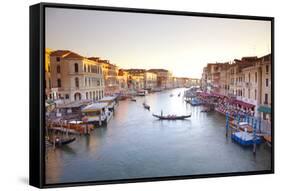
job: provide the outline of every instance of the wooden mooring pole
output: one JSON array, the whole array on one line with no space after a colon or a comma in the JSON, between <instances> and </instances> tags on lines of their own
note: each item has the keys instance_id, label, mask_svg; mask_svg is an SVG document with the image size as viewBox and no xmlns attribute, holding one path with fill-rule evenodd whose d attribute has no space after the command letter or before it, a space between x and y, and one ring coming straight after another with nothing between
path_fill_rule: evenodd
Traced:
<instances>
[{"instance_id":1,"label":"wooden mooring pole","mask_svg":"<svg viewBox=\"0 0 281 191\"><path fill-rule=\"evenodd\" d=\"M226 135L225 133L226 137L228 137L229 121L229 114L230 113L226 112Z\"/></svg>"}]
</instances>

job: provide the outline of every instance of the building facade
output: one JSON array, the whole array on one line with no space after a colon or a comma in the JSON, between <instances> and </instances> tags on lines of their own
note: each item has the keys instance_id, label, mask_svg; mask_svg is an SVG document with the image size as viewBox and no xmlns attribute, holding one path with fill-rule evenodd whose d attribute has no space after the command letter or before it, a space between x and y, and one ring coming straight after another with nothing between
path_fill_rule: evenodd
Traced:
<instances>
[{"instance_id":1,"label":"building facade","mask_svg":"<svg viewBox=\"0 0 281 191\"><path fill-rule=\"evenodd\" d=\"M98 63L102 66L103 76L103 77L105 84L105 95L111 95L116 93L120 93L119 85L118 80L118 72L119 70L117 66L113 64L110 63L109 60L104 60L98 59Z\"/></svg>"},{"instance_id":2,"label":"building facade","mask_svg":"<svg viewBox=\"0 0 281 191\"><path fill-rule=\"evenodd\" d=\"M172 72L169 71L164 69L151 69L149 70L148 71L148 72L155 73L157 76L157 88L166 89L172 88L174 83L173 79Z\"/></svg>"},{"instance_id":3,"label":"building facade","mask_svg":"<svg viewBox=\"0 0 281 191\"><path fill-rule=\"evenodd\" d=\"M157 74L156 74L152 72L145 71L144 74L144 89L148 90L152 90L156 88L157 86Z\"/></svg>"},{"instance_id":4,"label":"building facade","mask_svg":"<svg viewBox=\"0 0 281 191\"><path fill-rule=\"evenodd\" d=\"M258 108L261 106L271 108L271 54L259 58L257 57L244 57L240 60L236 59L230 63L225 63L207 64L207 66L203 68L202 79L202 90L216 93L236 99L255 106L255 114L258 115ZM269 118L270 114L264 114L263 118Z\"/></svg>"},{"instance_id":5,"label":"building facade","mask_svg":"<svg viewBox=\"0 0 281 191\"><path fill-rule=\"evenodd\" d=\"M45 51L45 96L46 100L51 99L52 99L51 88L52 87L51 82L51 72L50 59L50 55L52 51L52 50L47 48Z\"/></svg>"},{"instance_id":6,"label":"building facade","mask_svg":"<svg viewBox=\"0 0 281 191\"><path fill-rule=\"evenodd\" d=\"M50 54L51 81L51 95L52 99L60 99L66 101L92 100L98 100L104 97L104 82L103 78L102 69L99 63L93 60L91 60L68 50L58 50L54 51Z\"/></svg>"}]
</instances>

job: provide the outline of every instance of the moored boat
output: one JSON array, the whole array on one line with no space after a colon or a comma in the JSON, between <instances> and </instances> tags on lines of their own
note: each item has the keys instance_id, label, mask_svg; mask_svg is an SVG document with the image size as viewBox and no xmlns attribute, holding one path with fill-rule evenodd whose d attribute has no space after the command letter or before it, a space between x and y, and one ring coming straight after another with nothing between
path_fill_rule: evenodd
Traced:
<instances>
[{"instance_id":1,"label":"moored boat","mask_svg":"<svg viewBox=\"0 0 281 191\"><path fill-rule=\"evenodd\" d=\"M179 116L175 115L165 115L167 116L160 115L152 114L153 116L161 120L181 120L191 117L191 113L190 115L183 115Z\"/></svg>"},{"instance_id":2,"label":"moored boat","mask_svg":"<svg viewBox=\"0 0 281 191\"><path fill-rule=\"evenodd\" d=\"M76 139L75 137L67 138L57 137L55 138L54 139L54 140L49 139L48 141L53 145L58 146L60 146L68 144L76 140Z\"/></svg>"},{"instance_id":3,"label":"moored boat","mask_svg":"<svg viewBox=\"0 0 281 191\"><path fill-rule=\"evenodd\" d=\"M260 144L261 142L261 138L257 136L255 138L254 135L251 133L240 131L239 131L237 132L232 133L231 138L238 143L243 146L247 146L255 144Z\"/></svg>"},{"instance_id":4,"label":"moored boat","mask_svg":"<svg viewBox=\"0 0 281 191\"><path fill-rule=\"evenodd\" d=\"M145 109L150 110L150 106L145 103L143 103L143 105Z\"/></svg>"},{"instance_id":5,"label":"moored boat","mask_svg":"<svg viewBox=\"0 0 281 191\"><path fill-rule=\"evenodd\" d=\"M148 93L148 91L146 90L138 90L136 95L139 96L146 96Z\"/></svg>"}]
</instances>

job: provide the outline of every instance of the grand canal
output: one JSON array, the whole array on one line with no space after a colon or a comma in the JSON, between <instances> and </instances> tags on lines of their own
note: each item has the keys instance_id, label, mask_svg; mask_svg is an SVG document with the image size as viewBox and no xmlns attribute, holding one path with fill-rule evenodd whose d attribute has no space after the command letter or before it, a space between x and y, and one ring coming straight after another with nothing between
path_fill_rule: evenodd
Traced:
<instances>
[{"instance_id":1,"label":"grand canal","mask_svg":"<svg viewBox=\"0 0 281 191\"><path fill-rule=\"evenodd\" d=\"M64 147L55 149L48 148L46 154L46 183L55 183L120 179L185 175L232 172L267 170L271 169L271 163L270 148L263 144L259 146L255 157L252 152L252 147L248 148L244 148L225 137L225 117L215 112L207 113L202 113L200 107L193 107L185 103L182 96L184 89L175 89L151 94L144 97L136 97L137 101L133 102L129 100L124 101L120 101L114 116L106 127L97 128L92 131L90 136L78 136L76 141ZM182 115L191 113L192 117L186 120L170 121L160 121L153 117L152 113L160 114L162 109L164 114L175 114ZM142 105L144 101L151 107L150 111L144 109ZM169 97L172 92L174 97ZM181 97L177 96L181 91Z\"/></svg>"}]
</instances>

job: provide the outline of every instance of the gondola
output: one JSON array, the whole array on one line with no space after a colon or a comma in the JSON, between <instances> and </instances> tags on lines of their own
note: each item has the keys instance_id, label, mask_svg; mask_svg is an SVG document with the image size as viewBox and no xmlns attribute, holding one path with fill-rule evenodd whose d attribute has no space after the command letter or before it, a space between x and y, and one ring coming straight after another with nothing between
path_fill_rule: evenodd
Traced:
<instances>
[{"instance_id":1,"label":"gondola","mask_svg":"<svg viewBox=\"0 0 281 191\"><path fill-rule=\"evenodd\" d=\"M192 101L185 99L186 104L187 103L190 103Z\"/></svg>"},{"instance_id":2,"label":"gondola","mask_svg":"<svg viewBox=\"0 0 281 191\"><path fill-rule=\"evenodd\" d=\"M49 140L50 143L54 145L55 143L56 146L60 146L68 144L76 140L76 138L74 137L70 138L57 138L54 140Z\"/></svg>"},{"instance_id":3,"label":"gondola","mask_svg":"<svg viewBox=\"0 0 281 191\"><path fill-rule=\"evenodd\" d=\"M132 101L136 102L136 99L135 98L131 98L131 102Z\"/></svg>"},{"instance_id":4,"label":"gondola","mask_svg":"<svg viewBox=\"0 0 281 191\"><path fill-rule=\"evenodd\" d=\"M143 103L143 105L145 109L150 110L150 106L145 103Z\"/></svg>"},{"instance_id":5,"label":"gondola","mask_svg":"<svg viewBox=\"0 0 281 191\"><path fill-rule=\"evenodd\" d=\"M161 116L160 115L152 114L153 116L161 120L183 120L192 116L190 115L192 114L188 115L177 116L175 115Z\"/></svg>"}]
</instances>

